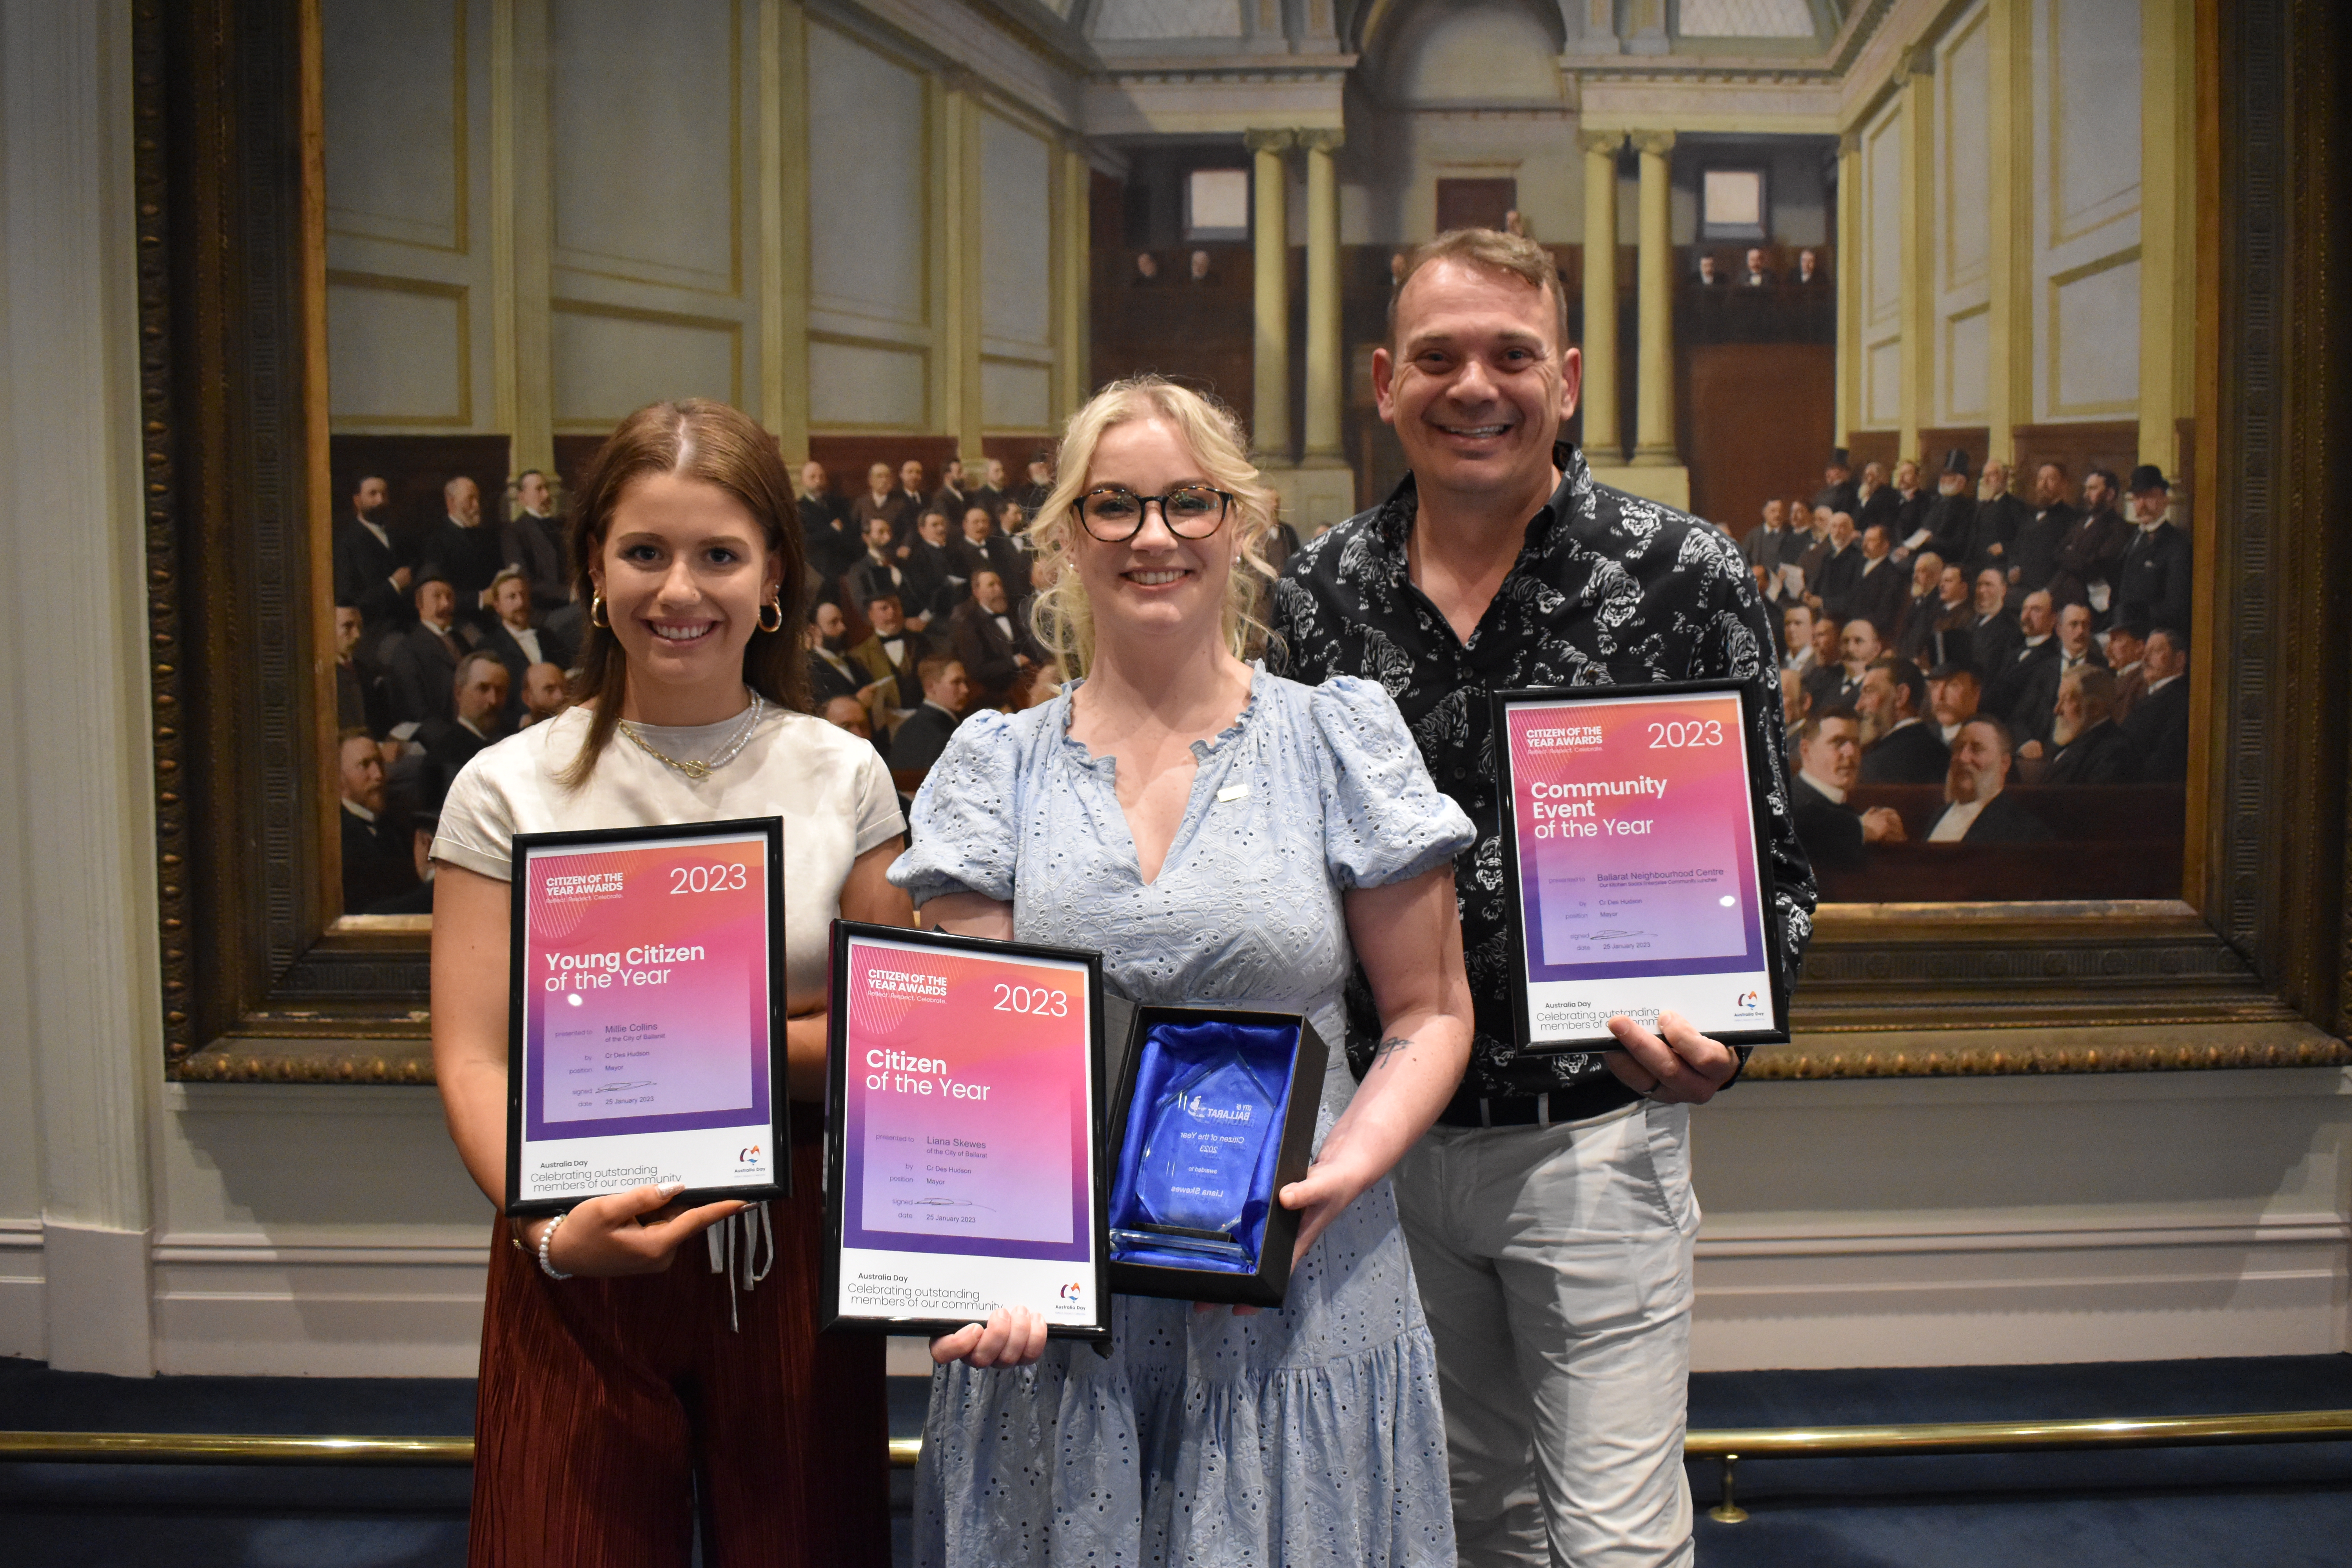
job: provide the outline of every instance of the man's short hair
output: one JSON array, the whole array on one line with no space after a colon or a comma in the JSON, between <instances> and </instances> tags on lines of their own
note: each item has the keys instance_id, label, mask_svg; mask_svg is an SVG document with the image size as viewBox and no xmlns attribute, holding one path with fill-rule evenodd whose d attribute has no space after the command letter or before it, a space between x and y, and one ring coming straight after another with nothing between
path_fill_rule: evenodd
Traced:
<instances>
[{"instance_id":1,"label":"man's short hair","mask_svg":"<svg viewBox=\"0 0 2352 1568\"><path fill-rule=\"evenodd\" d=\"M1841 721L1859 725L1859 714L1851 705L1837 704L1825 707L1809 715L1799 729L1800 743L1810 742L1819 738L1822 728L1829 721Z\"/></svg>"},{"instance_id":2,"label":"man's short hair","mask_svg":"<svg viewBox=\"0 0 2352 1568\"><path fill-rule=\"evenodd\" d=\"M1970 726L1982 726L1992 733L2003 756L2013 755L2015 748L2014 738L2008 725L1997 717L1980 712L1962 721L1961 728L1965 729Z\"/></svg>"},{"instance_id":3,"label":"man's short hair","mask_svg":"<svg viewBox=\"0 0 2352 1568\"><path fill-rule=\"evenodd\" d=\"M338 733L338 755L342 747L356 740L367 741L373 743L375 738L371 731L363 726L343 727Z\"/></svg>"},{"instance_id":4,"label":"man's short hair","mask_svg":"<svg viewBox=\"0 0 2352 1568\"><path fill-rule=\"evenodd\" d=\"M2117 681L2114 672L2105 667L2085 663L2062 674L2061 683L2073 682L2077 686L2083 701L2087 707L2095 707L2104 715L2112 714L2116 694Z\"/></svg>"},{"instance_id":5,"label":"man's short hair","mask_svg":"<svg viewBox=\"0 0 2352 1568\"><path fill-rule=\"evenodd\" d=\"M1480 227L1450 229L1412 251L1391 294L1387 312L1388 348L1396 351L1397 304L1410 281L1423 268L1441 261L1454 261L1476 269L1511 274L1541 291L1549 291L1555 306L1556 350L1564 351L1570 344L1568 300L1557 266L1549 253L1532 240L1496 229Z\"/></svg>"},{"instance_id":6,"label":"man's short hair","mask_svg":"<svg viewBox=\"0 0 2352 1568\"><path fill-rule=\"evenodd\" d=\"M460 656L454 669L453 686L462 687L468 682L470 669L478 663L488 662L505 671L504 663L496 655L481 650L474 650Z\"/></svg>"},{"instance_id":7,"label":"man's short hair","mask_svg":"<svg viewBox=\"0 0 2352 1568\"><path fill-rule=\"evenodd\" d=\"M962 663L959 658L949 654L932 654L920 660L917 667L918 682L926 689L944 674L946 668Z\"/></svg>"},{"instance_id":8,"label":"man's short hair","mask_svg":"<svg viewBox=\"0 0 2352 1568\"><path fill-rule=\"evenodd\" d=\"M494 574L488 586L493 597L500 587L509 581L520 581L528 584L528 576L520 567L509 565L501 568Z\"/></svg>"},{"instance_id":9,"label":"man's short hair","mask_svg":"<svg viewBox=\"0 0 2352 1568\"><path fill-rule=\"evenodd\" d=\"M2189 635L2185 628L2172 624L2159 623L2150 626L2142 640L2159 635L2165 636L2175 653L2185 656L2189 653L2190 646Z\"/></svg>"},{"instance_id":10,"label":"man's short hair","mask_svg":"<svg viewBox=\"0 0 2352 1568\"><path fill-rule=\"evenodd\" d=\"M2103 467L2099 467L2089 469L2086 478L2095 478L2102 480L2110 495L2121 493L2121 485L2118 477L2112 469Z\"/></svg>"},{"instance_id":11,"label":"man's short hair","mask_svg":"<svg viewBox=\"0 0 2352 1568\"><path fill-rule=\"evenodd\" d=\"M925 507L918 514L918 525L934 517L939 518L944 524L950 521L944 510L936 507Z\"/></svg>"},{"instance_id":12,"label":"man's short hair","mask_svg":"<svg viewBox=\"0 0 2352 1568\"><path fill-rule=\"evenodd\" d=\"M1895 656L1881 656L1865 665L1865 674L1872 670L1882 670L1887 673L1894 685L1908 694L1911 714L1916 717L1925 714L1929 710L1926 679L1914 660Z\"/></svg>"},{"instance_id":13,"label":"man's short hair","mask_svg":"<svg viewBox=\"0 0 2352 1568\"><path fill-rule=\"evenodd\" d=\"M887 601L903 607L901 596L896 590L883 589L869 594L864 601L870 612L871 606Z\"/></svg>"}]
</instances>

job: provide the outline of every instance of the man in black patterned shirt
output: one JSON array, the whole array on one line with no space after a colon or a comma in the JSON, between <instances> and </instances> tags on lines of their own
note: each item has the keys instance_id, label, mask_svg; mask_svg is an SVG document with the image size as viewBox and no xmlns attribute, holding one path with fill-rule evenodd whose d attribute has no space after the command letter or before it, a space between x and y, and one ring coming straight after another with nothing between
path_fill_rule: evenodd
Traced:
<instances>
[{"instance_id":1,"label":"man in black patterned shirt","mask_svg":"<svg viewBox=\"0 0 2352 1568\"><path fill-rule=\"evenodd\" d=\"M1708 523L1594 482L1580 454L1558 437L1576 404L1580 369L1552 262L1538 247L1493 231L1455 231L1415 253L1393 298L1391 340L1372 359L1380 413L1396 429L1412 471L1384 503L1329 531L1294 558L1275 590L1273 663L1308 684L1344 673L1381 681L1397 702L1437 784L1466 810L1480 835L1455 864L1467 968L1476 1007L1473 1061L1459 1095L1395 1173L1396 1194L1439 1357L1463 1563L1687 1563L1692 1513L1681 1460L1696 1206L1688 1187L1687 1110L1734 1078L1742 1058L1668 1010L1652 1030L1625 1016L1610 1021L1622 1048L1601 1057L1522 1055L1516 1042L1490 693L1497 689L1725 678L1748 681L1769 803L1775 936L1792 978L1809 937L1815 889L1789 803L1777 672L1767 611L1736 545ZM1360 973L1349 988L1349 1052L1360 1071L1378 1043L1376 1015Z\"/></svg>"}]
</instances>

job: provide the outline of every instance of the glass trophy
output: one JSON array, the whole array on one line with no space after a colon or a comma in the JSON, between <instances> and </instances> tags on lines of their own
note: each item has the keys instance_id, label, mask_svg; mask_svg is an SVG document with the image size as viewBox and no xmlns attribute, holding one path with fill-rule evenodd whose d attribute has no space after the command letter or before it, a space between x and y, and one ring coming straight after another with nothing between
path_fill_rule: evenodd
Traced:
<instances>
[{"instance_id":1,"label":"glass trophy","mask_svg":"<svg viewBox=\"0 0 2352 1568\"><path fill-rule=\"evenodd\" d=\"M1252 1256L1240 1233L1262 1153L1278 1131L1285 1086L1268 1082L1251 1068L1238 1048L1231 1047L1183 1072L1150 1109L1134 1190L1138 1205L1148 1217L1113 1232L1121 1246L1192 1253L1247 1266Z\"/></svg>"}]
</instances>

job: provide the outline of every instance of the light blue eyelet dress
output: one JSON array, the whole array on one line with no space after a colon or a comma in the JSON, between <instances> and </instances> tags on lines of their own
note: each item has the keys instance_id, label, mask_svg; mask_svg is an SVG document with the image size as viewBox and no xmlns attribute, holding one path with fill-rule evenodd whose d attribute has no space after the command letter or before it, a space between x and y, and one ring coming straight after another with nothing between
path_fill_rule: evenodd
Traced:
<instances>
[{"instance_id":1,"label":"light blue eyelet dress","mask_svg":"<svg viewBox=\"0 0 2352 1568\"><path fill-rule=\"evenodd\" d=\"M1343 1211L1294 1272L1284 1310L1244 1317L1171 1300L1122 1297L1114 1302L1114 1353L1055 1340L1031 1368L977 1370L954 1363L935 1373L916 1490L915 1560L928 1568L1123 1568L1173 1564L1448 1568L1455 1560L1435 1358L1387 1179ZM1114 758L1097 759L1067 735L1070 695L1015 716L982 712L965 722L932 771L913 811L914 846L889 872L919 902L962 890L1012 902L1019 940L1101 950L1108 979L1139 1003L1239 1003L1307 1013L1331 1051L1318 1121L1318 1148L1352 1094L1339 995L1353 963L1341 900L1346 889L1402 881L1445 864L1474 837L1466 816L1434 787L1392 701L1380 686L1344 677L1311 689L1258 670L1235 724L1193 750L1198 764L1186 813L1157 879L1144 883L1114 784Z\"/></svg>"}]
</instances>

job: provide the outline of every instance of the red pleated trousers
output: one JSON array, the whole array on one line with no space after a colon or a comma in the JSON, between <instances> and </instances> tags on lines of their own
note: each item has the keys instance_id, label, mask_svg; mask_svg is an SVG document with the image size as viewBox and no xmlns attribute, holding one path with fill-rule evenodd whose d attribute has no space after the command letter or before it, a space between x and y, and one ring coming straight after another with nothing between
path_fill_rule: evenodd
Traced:
<instances>
[{"instance_id":1,"label":"red pleated trousers","mask_svg":"<svg viewBox=\"0 0 2352 1568\"><path fill-rule=\"evenodd\" d=\"M553 1281L511 1243L505 1220L494 1229L481 1350L469 1553L472 1568L688 1568L698 1506L707 1563L715 1568L809 1564L831 1568L888 1568L887 1433L883 1342L878 1336L815 1334L818 1259L823 1238L822 1144L813 1125L793 1142L793 1196L771 1204L777 1261L754 1290L735 1292L740 1331L730 1331L727 1279L710 1271L705 1241L692 1239L661 1276Z\"/></svg>"}]
</instances>

